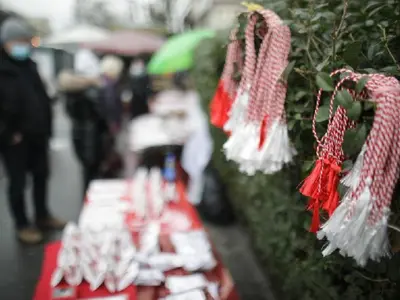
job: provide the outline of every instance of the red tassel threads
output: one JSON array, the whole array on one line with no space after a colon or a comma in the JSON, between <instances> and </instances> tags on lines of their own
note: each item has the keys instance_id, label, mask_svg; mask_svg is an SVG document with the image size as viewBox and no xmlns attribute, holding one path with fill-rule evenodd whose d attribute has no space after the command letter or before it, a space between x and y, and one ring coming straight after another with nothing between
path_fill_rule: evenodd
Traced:
<instances>
[{"instance_id":1,"label":"red tassel threads","mask_svg":"<svg viewBox=\"0 0 400 300\"><path fill-rule=\"evenodd\" d=\"M300 193L305 196L310 198L307 209L313 212L313 217L310 231L314 233L318 231L320 222L319 219L319 209L321 208L328 212L331 216L339 203L339 194L337 190L339 183L339 174L342 168L332 159L324 159L319 159L316 163L314 168L308 177L304 181L300 189Z\"/></svg>"},{"instance_id":2,"label":"red tassel threads","mask_svg":"<svg viewBox=\"0 0 400 300\"><path fill-rule=\"evenodd\" d=\"M225 90L224 85L224 81L220 80L215 94L211 102L210 107L210 114L211 124L218 128L223 128L228 119L228 115L230 108L232 102L228 94Z\"/></svg>"}]
</instances>

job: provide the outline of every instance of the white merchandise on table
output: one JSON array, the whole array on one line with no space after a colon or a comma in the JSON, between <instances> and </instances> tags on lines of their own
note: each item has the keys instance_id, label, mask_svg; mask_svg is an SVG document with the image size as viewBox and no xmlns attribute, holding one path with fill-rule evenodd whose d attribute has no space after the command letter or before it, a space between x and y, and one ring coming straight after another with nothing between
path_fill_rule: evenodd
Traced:
<instances>
[{"instance_id":1,"label":"white merchandise on table","mask_svg":"<svg viewBox=\"0 0 400 300\"><path fill-rule=\"evenodd\" d=\"M207 299L203 291L201 290L194 290L179 294L170 295L164 298L160 299L161 300L205 300Z\"/></svg>"},{"instance_id":2,"label":"white merchandise on table","mask_svg":"<svg viewBox=\"0 0 400 300\"><path fill-rule=\"evenodd\" d=\"M141 168L137 170L134 176L133 184L132 197L133 204L134 210L136 214L139 218L145 218L147 215L148 203L148 199L147 195L148 193L147 189L148 173L147 169Z\"/></svg>"},{"instance_id":3,"label":"white merchandise on table","mask_svg":"<svg viewBox=\"0 0 400 300\"><path fill-rule=\"evenodd\" d=\"M104 228L101 232L88 230L87 228L79 230L75 225L69 224L65 229L62 241L62 246L58 254L57 267L53 274L51 283L53 287L57 286L64 278L70 286L77 286L81 283L83 279L89 283L91 290L96 290L104 283L106 287L110 292L121 291L133 284L139 272L139 263L135 261L136 249L131 237L130 232L125 229L116 229Z\"/></svg>"},{"instance_id":4,"label":"white merchandise on table","mask_svg":"<svg viewBox=\"0 0 400 300\"><path fill-rule=\"evenodd\" d=\"M191 272L202 270L211 270L215 267L217 263L215 258L213 254L212 248L207 235L204 230L196 230L196 231L173 233L171 236L171 241L175 249L176 253L180 255L180 256L183 261L183 267L186 271Z\"/></svg>"},{"instance_id":5,"label":"white merchandise on table","mask_svg":"<svg viewBox=\"0 0 400 300\"><path fill-rule=\"evenodd\" d=\"M120 201L123 196L127 194L128 190L128 185L126 180L95 180L90 183L87 193L87 197L88 203L87 205L96 206L113 207L118 206L122 210L128 209L126 203Z\"/></svg>"},{"instance_id":6,"label":"white merchandise on table","mask_svg":"<svg viewBox=\"0 0 400 300\"><path fill-rule=\"evenodd\" d=\"M140 232L140 246L138 255L142 257L147 257L151 255L159 253L160 251L159 241L160 231L161 230L159 222L149 222L142 232Z\"/></svg>"},{"instance_id":7,"label":"white merchandise on table","mask_svg":"<svg viewBox=\"0 0 400 300\"><path fill-rule=\"evenodd\" d=\"M89 193L93 192L94 193L109 193L107 192L123 194L126 190L126 182L125 180L115 179L111 179L113 180L107 179L109 180L94 180L89 184L88 191Z\"/></svg>"},{"instance_id":8,"label":"white merchandise on table","mask_svg":"<svg viewBox=\"0 0 400 300\"><path fill-rule=\"evenodd\" d=\"M173 276L169 276L166 278L165 285L168 290L169 290L171 294L178 294L188 292L194 290L200 289L201 290L207 288L208 282L206 278L203 274L191 274L193 275Z\"/></svg>"},{"instance_id":9,"label":"white merchandise on table","mask_svg":"<svg viewBox=\"0 0 400 300\"><path fill-rule=\"evenodd\" d=\"M147 263L151 268L159 270L163 272L165 272L179 268L183 266L183 261L181 257L178 254L174 253L160 253L151 256L147 258Z\"/></svg>"},{"instance_id":10,"label":"white merchandise on table","mask_svg":"<svg viewBox=\"0 0 400 300\"><path fill-rule=\"evenodd\" d=\"M93 231L97 232L101 232L105 229L120 229L122 230L125 226L125 204L121 202L121 205L109 206L85 205L82 210L81 214L79 218L79 228L83 230Z\"/></svg>"},{"instance_id":11,"label":"white merchandise on table","mask_svg":"<svg viewBox=\"0 0 400 300\"><path fill-rule=\"evenodd\" d=\"M219 283L213 282L209 282L207 288L208 293L210 294L213 300L220 300L219 291Z\"/></svg>"},{"instance_id":12,"label":"white merchandise on table","mask_svg":"<svg viewBox=\"0 0 400 300\"><path fill-rule=\"evenodd\" d=\"M135 280L135 284L139 286L158 286L162 284L165 280L165 276L163 272L157 269L150 269L142 268L144 269L140 269L139 273L136 279Z\"/></svg>"}]
</instances>

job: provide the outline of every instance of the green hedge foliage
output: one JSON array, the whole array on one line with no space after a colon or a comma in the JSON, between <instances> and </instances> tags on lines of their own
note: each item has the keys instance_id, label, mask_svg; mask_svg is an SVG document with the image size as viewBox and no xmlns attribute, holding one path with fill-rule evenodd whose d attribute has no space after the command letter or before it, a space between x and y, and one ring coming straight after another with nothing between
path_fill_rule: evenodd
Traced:
<instances>
[{"instance_id":1,"label":"green hedge foliage","mask_svg":"<svg viewBox=\"0 0 400 300\"><path fill-rule=\"evenodd\" d=\"M306 201L297 191L297 186L310 170L315 159L314 142L311 131L311 120L315 105L316 90L325 84L320 79L333 70L345 66L364 73L379 72L395 76L399 76L400 36L400 0L329 1L315 0L266 0L257 2L278 13L290 27L292 32L292 48L290 58L293 68L287 71L288 75L287 116L291 137L299 154L295 162L279 173L271 176L259 174L251 178L240 174L234 164L226 161L221 149L227 137L219 129L211 128L215 144L214 163L222 175L229 190L231 199L238 213L251 234L255 250L273 283L278 299L297 300L335 299L348 300L389 300L400 299L400 254L395 254L391 259L377 263L369 263L366 268L358 268L351 259L346 259L337 254L323 259L321 252L322 243L308 232L311 216L305 210ZM227 32L221 32L218 37L201 44L196 53L197 64L193 71L193 77L204 101L204 106L207 110L223 67L228 36ZM351 116L361 123L356 131L346 135L344 148L353 160L361 148L370 126L374 107L366 105ZM399 217L399 197L395 197L392 207L393 214L390 224L397 225ZM322 133L326 128L327 115L322 112L318 119L318 130ZM394 230L391 234L394 253L399 249L400 240ZM246 18L239 17L240 28L244 28ZM241 30L238 38L244 38ZM349 159L347 167L353 163Z\"/></svg>"}]
</instances>

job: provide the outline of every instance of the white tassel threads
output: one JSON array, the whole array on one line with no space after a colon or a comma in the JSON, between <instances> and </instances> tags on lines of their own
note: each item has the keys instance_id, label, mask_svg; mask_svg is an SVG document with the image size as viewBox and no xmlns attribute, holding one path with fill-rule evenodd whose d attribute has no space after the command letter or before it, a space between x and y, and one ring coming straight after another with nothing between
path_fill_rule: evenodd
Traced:
<instances>
[{"instance_id":1,"label":"white tassel threads","mask_svg":"<svg viewBox=\"0 0 400 300\"><path fill-rule=\"evenodd\" d=\"M254 175L257 171L261 171L265 174L272 174L281 170L285 164L290 163L297 153L291 144L289 139L287 125L280 120L275 120L267 131L267 137L263 146L259 149L260 130L262 124L252 123L250 122L239 127L233 132L228 140L224 145L225 154L227 159L238 163L240 171L248 175Z\"/></svg>"},{"instance_id":2,"label":"white tassel threads","mask_svg":"<svg viewBox=\"0 0 400 300\"><path fill-rule=\"evenodd\" d=\"M272 174L276 172L281 170L284 165L291 162L293 158L297 153L293 146L291 144L289 138L288 131L286 123L285 123L280 120L275 120L272 124L270 128L267 133L267 138L263 146L260 151L260 156L261 168L264 174Z\"/></svg>"},{"instance_id":3,"label":"white tassel threads","mask_svg":"<svg viewBox=\"0 0 400 300\"><path fill-rule=\"evenodd\" d=\"M316 236L320 239L326 238L329 241L322 253L325 256L329 255L339 248L341 255L353 257L360 266L365 266L369 258L378 262L383 257L390 255L387 233L387 222L389 214L389 209L385 210L383 218L375 224L371 224L369 221L374 200L371 195L370 188L372 180L369 178L363 192L357 199L352 199L351 192L347 193L339 206L327 222L322 227Z\"/></svg>"}]
</instances>

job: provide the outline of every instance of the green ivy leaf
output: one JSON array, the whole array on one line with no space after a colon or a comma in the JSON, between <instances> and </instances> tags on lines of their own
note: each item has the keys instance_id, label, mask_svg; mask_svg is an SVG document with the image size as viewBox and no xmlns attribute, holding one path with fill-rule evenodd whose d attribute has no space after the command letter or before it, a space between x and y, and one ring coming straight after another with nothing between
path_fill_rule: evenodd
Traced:
<instances>
[{"instance_id":1,"label":"green ivy leaf","mask_svg":"<svg viewBox=\"0 0 400 300\"><path fill-rule=\"evenodd\" d=\"M291 61L287 66L282 74L282 78L286 83L288 80L288 78L293 69L296 62L297 61Z\"/></svg>"},{"instance_id":2,"label":"green ivy leaf","mask_svg":"<svg viewBox=\"0 0 400 300\"><path fill-rule=\"evenodd\" d=\"M362 111L362 106L360 102L353 102L350 108L347 109L347 115L350 119L355 121L359 119L361 115Z\"/></svg>"},{"instance_id":3,"label":"green ivy leaf","mask_svg":"<svg viewBox=\"0 0 400 300\"><path fill-rule=\"evenodd\" d=\"M323 122L329 119L329 106L327 105L325 106L321 106L318 111L316 118L316 121L319 122Z\"/></svg>"},{"instance_id":4,"label":"green ivy leaf","mask_svg":"<svg viewBox=\"0 0 400 300\"><path fill-rule=\"evenodd\" d=\"M294 107L294 111L297 113L302 113L307 109L304 104L296 104Z\"/></svg>"},{"instance_id":5,"label":"green ivy leaf","mask_svg":"<svg viewBox=\"0 0 400 300\"><path fill-rule=\"evenodd\" d=\"M363 124L360 124L357 128L346 131L344 138L343 149L345 153L346 154L351 156L356 154L359 153L362 147L365 142L367 135L367 131L366 126L363 122Z\"/></svg>"},{"instance_id":6,"label":"green ivy leaf","mask_svg":"<svg viewBox=\"0 0 400 300\"><path fill-rule=\"evenodd\" d=\"M296 123L296 120L292 120L294 119L290 120L289 120L287 124L289 130L292 130L294 127Z\"/></svg>"},{"instance_id":7,"label":"green ivy leaf","mask_svg":"<svg viewBox=\"0 0 400 300\"><path fill-rule=\"evenodd\" d=\"M324 72L321 72L317 74L316 78L316 82L319 88L323 89L325 91L332 91L334 90L333 81L329 74Z\"/></svg>"},{"instance_id":8,"label":"green ivy leaf","mask_svg":"<svg viewBox=\"0 0 400 300\"><path fill-rule=\"evenodd\" d=\"M361 50L361 43L359 42L354 42L352 43L347 45L346 49L343 54L343 58L346 63L353 67L357 67L359 63Z\"/></svg>"},{"instance_id":9,"label":"green ivy leaf","mask_svg":"<svg viewBox=\"0 0 400 300\"><path fill-rule=\"evenodd\" d=\"M337 93L336 98L339 104L343 107L347 109L349 109L352 107L353 103L353 99L350 93L346 90L341 90Z\"/></svg>"},{"instance_id":10,"label":"green ivy leaf","mask_svg":"<svg viewBox=\"0 0 400 300\"><path fill-rule=\"evenodd\" d=\"M295 97L295 101L299 101L300 100L305 96L307 95L307 92L305 91L298 91L295 96L294 99Z\"/></svg>"},{"instance_id":11,"label":"green ivy leaf","mask_svg":"<svg viewBox=\"0 0 400 300\"><path fill-rule=\"evenodd\" d=\"M327 58L316 66L316 69L319 73L320 72L328 65L330 60L330 56L327 57Z\"/></svg>"},{"instance_id":12,"label":"green ivy leaf","mask_svg":"<svg viewBox=\"0 0 400 300\"><path fill-rule=\"evenodd\" d=\"M357 93L361 93L369 79L369 77L365 76L363 77L357 82L356 87L356 91Z\"/></svg>"},{"instance_id":13,"label":"green ivy leaf","mask_svg":"<svg viewBox=\"0 0 400 300\"><path fill-rule=\"evenodd\" d=\"M386 67L381 69L380 71L381 71L390 75L398 75L399 73L398 67L396 66L388 66Z\"/></svg>"}]
</instances>

